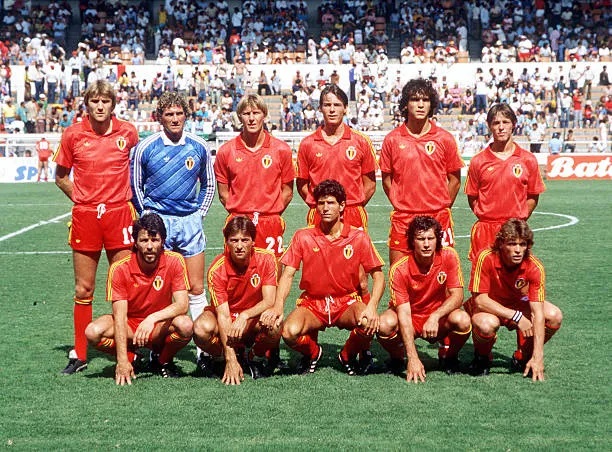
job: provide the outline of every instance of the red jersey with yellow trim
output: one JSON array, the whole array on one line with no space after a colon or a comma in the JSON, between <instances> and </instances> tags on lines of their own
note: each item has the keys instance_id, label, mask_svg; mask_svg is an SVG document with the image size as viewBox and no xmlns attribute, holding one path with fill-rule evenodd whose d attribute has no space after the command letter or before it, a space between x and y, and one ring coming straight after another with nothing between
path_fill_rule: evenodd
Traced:
<instances>
[{"instance_id":1,"label":"red jersey with yellow trim","mask_svg":"<svg viewBox=\"0 0 612 452\"><path fill-rule=\"evenodd\" d=\"M343 136L333 145L324 140L321 127L310 135L304 138L300 144L297 159L297 178L308 180L308 193L305 201L311 208L316 205L313 195L314 187L324 180L329 179L335 179L343 185L347 198L346 202L347 206L363 205L365 201L362 176L376 171L377 165L375 151L369 138L345 124Z\"/></svg>"},{"instance_id":2,"label":"red jersey with yellow trim","mask_svg":"<svg viewBox=\"0 0 612 452\"><path fill-rule=\"evenodd\" d=\"M526 219L529 214L527 203L527 196L540 194L546 190L539 169L536 157L531 153L515 144L515 150L509 158L505 160L499 159L489 147L476 155L471 159L464 191L469 196L477 196L474 206L474 214L481 220L505 220L511 218Z\"/></svg>"},{"instance_id":3,"label":"red jersey with yellow trim","mask_svg":"<svg viewBox=\"0 0 612 452\"><path fill-rule=\"evenodd\" d=\"M217 182L229 185L229 193L225 208L231 213L249 213L258 212L262 214L280 214L285 208L281 195L282 184L293 183L295 172L293 164L291 149L286 143L265 132L265 137L262 145L257 151L251 151L247 149L240 135L222 145L217 152L214 167Z\"/></svg>"},{"instance_id":4,"label":"red jersey with yellow trim","mask_svg":"<svg viewBox=\"0 0 612 452\"><path fill-rule=\"evenodd\" d=\"M228 252L219 255L215 258L208 271L208 286L212 304L216 307L227 302L231 313L239 313L254 306L263 300L262 286L277 286L277 268L275 254L271 251L259 248L253 248L248 267L244 273L237 271L232 262Z\"/></svg>"},{"instance_id":5,"label":"red jersey with yellow trim","mask_svg":"<svg viewBox=\"0 0 612 452\"><path fill-rule=\"evenodd\" d=\"M138 264L137 257L135 252L111 265L109 269L107 283L107 300L111 302L121 300L128 300L128 318L145 318L152 313L160 311L172 303L172 294L177 291L190 290L184 258L180 254L170 251L165 251L160 257L158 265L154 272L150 274L143 273Z\"/></svg>"},{"instance_id":6,"label":"red jersey with yellow trim","mask_svg":"<svg viewBox=\"0 0 612 452\"><path fill-rule=\"evenodd\" d=\"M451 206L451 201L448 191L448 174L455 172L465 165L459 154L455 139L449 132L437 126L434 122L430 121L431 129L424 135L420 137L413 136L408 130L405 124L398 126L387 135L383 141L380 157L380 166L381 172L391 174L391 187L389 195L390 202L395 210L413 213L432 213Z\"/></svg>"},{"instance_id":7,"label":"red jersey with yellow trim","mask_svg":"<svg viewBox=\"0 0 612 452\"><path fill-rule=\"evenodd\" d=\"M128 201L133 197L130 185L130 151L138 142L139 138L138 133L133 124L112 117L112 129L110 133L102 136L95 133L92 129L88 118L70 126L63 132L59 146L53 158L57 164L73 170L74 189L72 197L75 204L97 204L101 203L116 204Z\"/></svg>"},{"instance_id":8,"label":"red jersey with yellow trim","mask_svg":"<svg viewBox=\"0 0 612 452\"><path fill-rule=\"evenodd\" d=\"M366 233L345 223L339 238L331 241L324 235L320 228L313 226L297 230L289 246L281 258L282 264L298 269L303 262L302 276L299 287L313 297L342 296L352 293L359 287L359 270L360 264L367 273L384 265L383 261Z\"/></svg>"},{"instance_id":9,"label":"red jersey with yellow trim","mask_svg":"<svg viewBox=\"0 0 612 452\"><path fill-rule=\"evenodd\" d=\"M545 271L543 265L535 256L531 255L511 271L504 266L498 253L488 249L481 252L476 263L472 268L469 290L474 293L486 293L490 298L507 307L513 307L522 301L528 299L528 302L545 302Z\"/></svg>"},{"instance_id":10,"label":"red jersey with yellow trim","mask_svg":"<svg viewBox=\"0 0 612 452\"><path fill-rule=\"evenodd\" d=\"M391 268L389 274L390 296L390 307L396 307L405 303L410 303L411 314L430 314L443 304L447 297L447 289L456 288L463 288L464 284L458 253L452 248L446 247L435 253L433 263L427 275L421 273L415 260L413 250L396 262Z\"/></svg>"}]
</instances>

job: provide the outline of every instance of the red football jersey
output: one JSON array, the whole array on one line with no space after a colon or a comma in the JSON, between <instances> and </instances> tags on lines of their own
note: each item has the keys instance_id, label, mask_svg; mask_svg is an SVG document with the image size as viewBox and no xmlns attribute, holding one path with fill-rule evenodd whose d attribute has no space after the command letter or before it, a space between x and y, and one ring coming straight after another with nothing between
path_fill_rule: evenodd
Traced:
<instances>
[{"instance_id":1,"label":"red football jersey","mask_svg":"<svg viewBox=\"0 0 612 452\"><path fill-rule=\"evenodd\" d=\"M413 213L432 213L451 206L451 201L448 191L448 175L460 169L465 165L459 154L455 139L449 132L437 126L434 122L430 121L431 129L424 135L418 138L410 134L405 124L398 126L385 137L381 148L380 163L381 172L391 174L391 189L389 195L390 202L395 210Z\"/></svg>"},{"instance_id":2,"label":"red football jersey","mask_svg":"<svg viewBox=\"0 0 612 452\"><path fill-rule=\"evenodd\" d=\"M266 131L264 141L261 147L255 151L251 151L245 147L242 137L238 136L222 145L217 152L214 167L217 182L227 184L229 189L229 195L225 206L229 213L249 213L258 212L262 214L279 214L285 209L281 196L281 189L283 184L292 183L295 175L291 149L285 142L273 137Z\"/></svg>"},{"instance_id":3,"label":"red football jersey","mask_svg":"<svg viewBox=\"0 0 612 452\"><path fill-rule=\"evenodd\" d=\"M208 287L212 303L216 307L227 302L231 313L239 313L254 306L263 300L262 286L277 286L277 268L275 254L271 251L258 248L253 248L248 268L244 273L238 273L232 263L228 253L221 254L215 258L208 271Z\"/></svg>"},{"instance_id":4,"label":"red football jersey","mask_svg":"<svg viewBox=\"0 0 612 452\"><path fill-rule=\"evenodd\" d=\"M540 173L536 157L529 152L515 144L515 149L512 155L506 160L499 159L488 147L473 157L468 168L468 175L464 190L467 195L477 197L474 207L474 214L481 220L505 220L511 218L525 219L528 217L527 196L539 194L546 190Z\"/></svg>"},{"instance_id":5,"label":"red football jersey","mask_svg":"<svg viewBox=\"0 0 612 452\"><path fill-rule=\"evenodd\" d=\"M350 206L355 205L363 205L365 198L362 176L376 171L377 167L375 151L369 138L344 124L344 133L341 139L332 145L325 141L320 128L302 140L300 144L297 159L297 178L308 180L308 194L305 202L312 208L316 205L312 192L315 186L326 179L335 179L343 185L347 197L346 204Z\"/></svg>"},{"instance_id":6,"label":"red football jersey","mask_svg":"<svg viewBox=\"0 0 612 452\"><path fill-rule=\"evenodd\" d=\"M420 272L412 251L398 261L391 267L389 275L390 295L390 306L395 307L404 303L410 303L411 313L415 315L428 315L440 307L448 296L447 289L456 288L463 288L464 284L458 253L452 248L446 247L434 254L434 261L428 273L424 275Z\"/></svg>"},{"instance_id":7,"label":"red football jersey","mask_svg":"<svg viewBox=\"0 0 612 452\"><path fill-rule=\"evenodd\" d=\"M170 251L165 251L160 257L157 269L152 274L148 275L142 272L138 264L135 252L111 265L109 269L107 283L107 301L111 301L128 300L128 318L143 318L172 304L172 294L177 291L190 289L184 259L180 254Z\"/></svg>"},{"instance_id":8,"label":"red football jersey","mask_svg":"<svg viewBox=\"0 0 612 452\"><path fill-rule=\"evenodd\" d=\"M532 254L511 272L502 263L499 254L490 249L481 252L476 263L472 268L469 290L474 293L486 293L490 298L507 307L516 308L525 302L545 302L545 271L541 262Z\"/></svg>"},{"instance_id":9,"label":"red football jersey","mask_svg":"<svg viewBox=\"0 0 612 452\"><path fill-rule=\"evenodd\" d=\"M56 163L67 168L72 168L74 181L73 200L76 204L91 204L96 205L100 203L116 204L131 200L132 194L130 183L130 151L138 142L139 138L138 133L133 124L112 117L112 129L110 133L102 136L95 133L92 129L88 119L70 126L63 132L60 144L53 158Z\"/></svg>"},{"instance_id":10,"label":"red football jersey","mask_svg":"<svg viewBox=\"0 0 612 452\"><path fill-rule=\"evenodd\" d=\"M342 296L356 291L359 286L359 265L363 267L366 273L385 264L376 250L369 237L363 230L354 228L345 223L338 239L329 241L318 227L309 227L297 230L281 260L282 264L298 269L303 262L302 276L299 287L313 297Z\"/></svg>"}]
</instances>

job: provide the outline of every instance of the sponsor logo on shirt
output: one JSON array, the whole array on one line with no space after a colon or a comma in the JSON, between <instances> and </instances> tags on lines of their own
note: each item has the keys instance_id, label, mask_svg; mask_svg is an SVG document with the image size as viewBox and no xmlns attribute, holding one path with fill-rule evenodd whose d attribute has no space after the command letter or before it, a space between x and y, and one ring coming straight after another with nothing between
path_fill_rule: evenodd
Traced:
<instances>
[{"instance_id":1,"label":"sponsor logo on shirt","mask_svg":"<svg viewBox=\"0 0 612 452\"><path fill-rule=\"evenodd\" d=\"M314 251L315 253L320 251L320 248L316 247L314 247L313 249L313 253Z\"/></svg>"},{"instance_id":2,"label":"sponsor logo on shirt","mask_svg":"<svg viewBox=\"0 0 612 452\"><path fill-rule=\"evenodd\" d=\"M270 168L270 165L271 167L273 161L271 156L268 154L267 154L263 156L262 161L262 166L266 169Z\"/></svg>"},{"instance_id":3,"label":"sponsor logo on shirt","mask_svg":"<svg viewBox=\"0 0 612 452\"><path fill-rule=\"evenodd\" d=\"M447 279L447 275L444 271L440 271L437 276L437 280L440 285L444 284L445 283Z\"/></svg>"},{"instance_id":4,"label":"sponsor logo on shirt","mask_svg":"<svg viewBox=\"0 0 612 452\"><path fill-rule=\"evenodd\" d=\"M185 161L185 166L188 170L192 170L194 168L195 164L195 160L190 155Z\"/></svg>"},{"instance_id":5,"label":"sponsor logo on shirt","mask_svg":"<svg viewBox=\"0 0 612 452\"><path fill-rule=\"evenodd\" d=\"M348 260L349 259L353 256L354 252L353 248L351 244L349 244L344 247L343 252L344 257Z\"/></svg>"},{"instance_id":6,"label":"sponsor logo on shirt","mask_svg":"<svg viewBox=\"0 0 612 452\"><path fill-rule=\"evenodd\" d=\"M261 281L261 280L260 276L256 273L252 275L250 279L250 284L251 282L252 287L257 288L259 285Z\"/></svg>"},{"instance_id":7,"label":"sponsor logo on shirt","mask_svg":"<svg viewBox=\"0 0 612 452\"><path fill-rule=\"evenodd\" d=\"M521 289L526 286L526 282L524 278L518 278L515 282L515 288L517 289Z\"/></svg>"},{"instance_id":8,"label":"sponsor logo on shirt","mask_svg":"<svg viewBox=\"0 0 612 452\"><path fill-rule=\"evenodd\" d=\"M159 276L156 276L152 284L153 288L157 291L159 291L162 289L164 282L161 276L157 275Z\"/></svg>"},{"instance_id":9,"label":"sponsor logo on shirt","mask_svg":"<svg viewBox=\"0 0 612 452\"><path fill-rule=\"evenodd\" d=\"M514 166L513 164L512 170L515 177L519 178L523 173L523 169L521 165L522 164L515 164Z\"/></svg>"},{"instance_id":10,"label":"sponsor logo on shirt","mask_svg":"<svg viewBox=\"0 0 612 452\"><path fill-rule=\"evenodd\" d=\"M244 160L240 157L236 157L238 158L235 158L235 161L239 163L243 161Z\"/></svg>"},{"instance_id":11,"label":"sponsor logo on shirt","mask_svg":"<svg viewBox=\"0 0 612 452\"><path fill-rule=\"evenodd\" d=\"M432 155L435 152L436 148L435 143L432 141L430 141L425 144L425 151L428 155Z\"/></svg>"},{"instance_id":12,"label":"sponsor logo on shirt","mask_svg":"<svg viewBox=\"0 0 612 452\"><path fill-rule=\"evenodd\" d=\"M319 152L315 154L317 156L315 157L321 158L323 154L320 152Z\"/></svg>"},{"instance_id":13,"label":"sponsor logo on shirt","mask_svg":"<svg viewBox=\"0 0 612 452\"><path fill-rule=\"evenodd\" d=\"M353 160L356 156L357 152L354 146L351 146L346 149L346 156L349 160Z\"/></svg>"}]
</instances>

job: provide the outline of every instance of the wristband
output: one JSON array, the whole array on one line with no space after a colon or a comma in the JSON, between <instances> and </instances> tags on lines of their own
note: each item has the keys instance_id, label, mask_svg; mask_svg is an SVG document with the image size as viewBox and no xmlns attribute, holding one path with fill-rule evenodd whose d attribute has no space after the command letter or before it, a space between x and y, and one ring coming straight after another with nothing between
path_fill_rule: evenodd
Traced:
<instances>
[{"instance_id":1,"label":"wristband","mask_svg":"<svg viewBox=\"0 0 612 452\"><path fill-rule=\"evenodd\" d=\"M521 319L522 319L523 315L523 314L521 311L517 310L512 317L512 319L511 319L514 323L518 324Z\"/></svg>"}]
</instances>

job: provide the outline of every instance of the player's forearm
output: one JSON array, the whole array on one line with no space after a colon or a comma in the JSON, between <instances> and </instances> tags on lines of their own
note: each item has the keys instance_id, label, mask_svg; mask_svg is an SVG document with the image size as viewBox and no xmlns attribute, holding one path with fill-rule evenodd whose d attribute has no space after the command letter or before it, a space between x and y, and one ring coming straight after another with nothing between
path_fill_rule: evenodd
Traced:
<instances>
[{"instance_id":1,"label":"player's forearm","mask_svg":"<svg viewBox=\"0 0 612 452\"><path fill-rule=\"evenodd\" d=\"M296 184L298 193L305 203L307 198L308 192L308 181L304 179L297 178L296 180Z\"/></svg>"},{"instance_id":2,"label":"player's forearm","mask_svg":"<svg viewBox=\"0 0 612 452\"><path fill-rule=\"evenodd\" d=\"M478 310L486 312L494 315L498 317L507 319L511 320L515 314L514 310L505 307L496 301L492 299L486 294L479 294L475 296L475 302Z\"/></svg>"},{"instance_id":3,"label":"player's forearm","mask_svg":"<svg viewBox=\"0 0 612 452\"><path fill-rule=\"evenodd\" d=\"M127 353L128 349L127 338L127 313L117 313L113 312L114 324L114 336L116 348L116 359L117 363L125 363L129 362Z\"/></svg>"},{"instance_id":4,"label":"player's forearm","mask_svg":"<svg viewBox=\"0 0 612 452\"><path fill-rule=\"evenodd\" d=\"M418 355L414 339L414 330L410 310L402 309L400 304L400 309L398 309L398 319L400 335L401 335L404 346L408 360L415 358L418 359Z\"/></svg>"},{"instance_id":5,"label":"player's forearm","mask_svg":"<svg viewBox=\"0 0 612 452\"><path fill-rule=\"evenodd\" d=\"M370 301L368 304L374 306L372 307L378 308L381 299L384 293L385 286L385 282L384 275L382 270L377 270L371 273L373 281L372 290Z\"/></svg>"},{"instance_id":6,"label":"player's forearm","mask_svg":"<svg viewBox=\"0 0 612 452\"><path fill-rule=\"evenodd\" d=\"M452 206L455 201L461 185L461 180L460 171L457 171L448 175L448 191L451 202L450 205Z\"/></svg>"},{"instance_id":7,"label":"player's forearm","mask_svg":"<svg viewBox=\"0 0 612 452\"><path fill-rule=\"evenodd\" d=\"M58 188L72 201L73 189L73 182L69 178L69 176L56 176L55 183Z\"/></svg>"},{"instance_id":8,"label":"player's forearm","mask_svg":"<svg viewBox=\"0 0 612 452\"><path fill-rule=\"evenodd\" d=\"M218 312L217 317L218 326L219 332L219 338L221 342L223 348L224 354L226 361L237 361L237 357L235 351L232 347L228 345L228 340L227 331L229 331L231 327L231 319L228 314Z\"/></svg>"},{"instance_id":9,"label":"player's forearm","mask_svg":"<svg viewBox=\"0 0 612 452\"><path fill-rule=\"evenodd\" d=\"M544 348L545 326L545 319L543 311L543 303L534 303L530 303L532 311L532 322L534 335L533 340L534 341L533 348L533 358L535 359L544 360Z\"/></svg>"},{"instance_id":10,"label":"player's forearm","mask_svg":"<svg viewBox=\"0 0 612 452\"><path fill-rule=\"evenodd\" d=\"M392 180L391 174L387 173L382 173L382 184L383 190L386 196L390 199Z\"/></svg>"},{"instance_id":11,"label":"player's forearm","mask_svg":"<svg viewBox=\"0 0 612 452\"><path fill-rule=\"evenodd\" d=\"M200 180L201 184L199 196L199 203L200 207L199 209L203 217L207 214L214 199L216 184L214 173L212 170L212 166L208 164L206 174L200 176Z\"/></svg>"},{"instance_id":12,"label":"player's forearm","mask_svg":"<svg viewBox=\"0 0 612 452\"><path fill-rule=\"evenodd\" d=\"M282 187L281 194L281 198L283 205L283 209L281 213L285 210L290 203L293 197L293 183L290 184L292 185L284 184Z\"/></svg>"},{"instance_id":13,"label":"player's forearm","mask_svg":"<svg viewBox=\"0 0 612 452\"><path fill-rule=\"evenodd\" d=\"M171 320L180 315L184 315L187 313L189 306L189 300L187 295L187 291L184 291L184 294L173 294L173 303L160 310L149 315L149 318L155 323L162 322L167 320Z\"/></svg>"},{"instance_id":14,"label":"player's forearm","mask_svg":"<svg viewBox=\"0 0 612 452\"><path fill-rule=\"evenodd\" d=\"M368 203L374 194L376 189L375 173L373 172L363 176L362 177L364 193L364 207Z\"/></svg>"},{"instance_id":15,"label":"player's forearm","mask_svg":"<svg viewBox=\"0 0 612 452\"><path fill-rule=\"evenodd\" d=\"M529 218L537 206L539 198L540 197L536 195L534 196L529 196L526 201L527 208L528 212L528 218Z\"/></svg>"},{"instance_id":16,"label":"player's forearm","mask_svg":"<svg viewBox=\"0 0 612 452\"><path fill-rule=\"evenodd\" d=\"M440 318L444 317L448 315L453 311L460 308L462 304L463 300L463 288L455 288L450 290L450 294L440 307L434 313Z\"/></svg>"}]
</instances>

